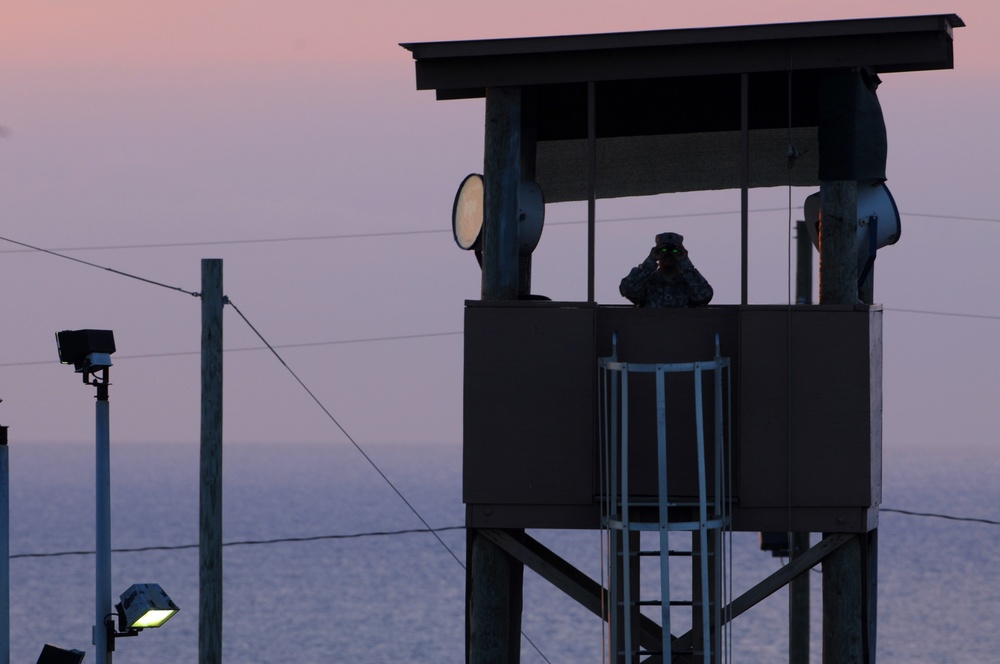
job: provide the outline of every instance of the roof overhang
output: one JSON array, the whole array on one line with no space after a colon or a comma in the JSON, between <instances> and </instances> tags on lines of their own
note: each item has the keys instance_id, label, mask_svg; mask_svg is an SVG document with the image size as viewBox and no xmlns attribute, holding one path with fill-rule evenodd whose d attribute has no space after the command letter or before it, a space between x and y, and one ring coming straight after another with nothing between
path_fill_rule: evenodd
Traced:
<instances>
[{"instance_id":1,"label":"roof overhang","mask_svg":"<svg viewBox=\"0 0 1000 664\"><path fill-rule=\"evenodd\" d=\"M724 189L740 187L740 142L744 119L743 83L747 90L745 121L750 149L749 186L818 185L819 93L829 73L858 68L871 75L953 68L953 28L965 25L956 14L566 36L401 44L414 55L418 89L433 89L441 100L484 97L490 87L520 87L537 145L536 180L550 202L587 199L588 86L594 84L597 196L601 198L696 190ZM800 157L789 160L790 145Z\"/></svg>"},{"instance_id":2,"label":"roof overhang","mask_svg":"<svg viewBox=\"0 0 1000 664\"><path fill-rule=\"evenodd\" d=\"M416 59L417 89L435 89L440 99L483 97L487 87L543 85L746 73L860 67L867 67L877 73L953 68L952 29L965 24L956 14L901 17L564 36L400 44Z\"/></svg>"}]
</instances>

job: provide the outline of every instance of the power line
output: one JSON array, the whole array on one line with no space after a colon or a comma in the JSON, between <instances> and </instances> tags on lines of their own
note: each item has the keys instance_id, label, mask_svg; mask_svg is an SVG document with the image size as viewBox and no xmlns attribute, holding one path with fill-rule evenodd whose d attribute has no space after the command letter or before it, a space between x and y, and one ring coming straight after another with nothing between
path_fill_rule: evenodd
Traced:
<instances>
[{"instance_id":1,"label":"power line","mask_svg":"<svg viewBox=\"0 0 1000 664\"><path fill-rule=\"evenodd\" d=\"M439 332L421 333L348 339L273 345L274 349L292 349L348 344L408 340L463 335L464 331L447 331ZM979 319L986 320L1000 320L1000 315L948 312L891 307L882 307L886 311L916 314ZM201 351L176 351L170 352L116 355L117 360L160 358L199 355ZM45 365L53 364L51 360L28 361L0 363L0 368ZM250 346L224 349L225 353L269 350L269 346Z\"/></svg>"},{"instance_id":2,"label":"power line","mask_svg":"<svg viewBox=\"0 0 1000 664\"><path fill-rule=\"evenodd\" d=\"M276 538L260 540L240 540L222 543L223 547L279 544L333 540L357 539L371 537L380 537L435 532L442 532L458 530L464 530L465 526L451 526L435 529L409 529L390 531L377 531L335 535L326 535L299 537ZM199 548L200 544L185 544L183 545L167 545L111 549L115 553L131 553L157 551L174 551ZM89 550L17 554L10 555L9 559L34 558L47 558L71 556L94 555L95 551Z\"/></svg>"},{"instance_id":3,"label":"power line","mask_svg":"<svg viewBox=\"0 0 1000 664\"><path fill-rule=\"evenodd\" d=\"M451 232L449 228L428 230L392 231L308 236L294 236L270 238L227 240L131 244L117 245L96 245L55 248L48 251L82 251L161 248L173 248L205 246L293 242L369 238L441 233ZM22 253L36 249L32 247L27 249L5 250L0 250L0 254L5 253Z\"/></svg>"},{"instance_id":4,"label":"power line","mask_svg":"<svg viewBox=\"0 0 1000 664\"><path fill-rule=\"evenodd\" d=\"M21 245L26 248L18 249L0 250L0 254L15 253L23 253L34 251L58 252L173 248L209 246L280 243L377 238L414 235L451 233L451 228L417 229L413 230L297 236L289 236L268 238L152 243L139 243L115 245L97 245L58 247L47 249L42 249L1 237L0 239ZM664 214L644 216L633 216L598 219L596 223L613 223L730 215L740 213L733 210ZM903 216L962 221L971 221L991 223L1000 223L1000 218L996 218L904 212ZM586 224L586 220L547 221L546 226L577 225ZM759 208L748 211L752 213L760 213L784 211L788 208Z\"/></svg>"},{"instance_id":5,"label":"power line","mask_svg":"<svg viewBox=\"0 0 1000 664\"><path fill-rule=\"evenodd\" d=\"M965 522L972 522L1000 526L1000 521L981 518L969 517L962 517L943 514L911 511L899 509L887 508L880 508L880 511L885 512L897 513L912 516L926 517Z\"/></svg>"},{"instance_id":6,"label":"power line","mask_svg":"<svg viewBox=\"0 0 1000 664\"><path fill-rule=\"evenodd\" d=\"M463 331L451 331L449 332L421 333L412 334L349 339L274 345L273 347L279 349L294 348L304 348L348 344L378 342L419 339L448 336L464 335ZM200 355L200 351L175 351L169 352L122 355L116 355L114 360L155 358ZM0 368L21 366L48 365L54 364L53 360L21 361L20 362L0 363ZM254 346L223 349L225 353L268 350L268 346Z\"/></svg>"},{"instance_id":7,"label":"power line","mask_svg":"<svg viewBox=\"0 0 1000 664\"><path fill-rule=\"evenodd\" d=\"M936 219L943 219L965 221L972 221L992 223L1000 223L1000 219L996 218L976 217L967 216L947 215L920 213L904 212L903 215L909 217L920 217Z\"/></svg>"},{"instance_id":8,"label":"power line","mask_svg":"<svg viewBox=\"0 0 1000 664\"><path fill-rule=\"evenodd\" d=\"M465 530L465 526L450 526L438 528L405 529L390 531L373 531L345 534L334 534L249 540L239 540L222 543L223 547L269 545L287 543L298 543L320 541L358 539L372 537L383 537L427 533L439 533L460 530ZM892 513L927 518L935 518L963 522L979 523L985 525L1000 526L1000 521L975 517L964 517L945 514L913 511L893 508L880 507L881 512ZM71 556L94 555L93 550L73 550L69 551L10 554L9 559L50 558ZM156 551L174 551L198 548L199 544L184 544L182 545L162 545L141 547L119 548L113 549L113 553L136 553Z\"/></svg>"},{"instance_id":9,"label":"power line","mask_svg":"<svg viewBox=\"0 0 1000 664\"><path fill-rule=\"evenodd\" d=\"M884 307L884 310L904 313L908 313L954 317L972 318L992 320L1000 320L1000 315L978 314L951 312L945 312L902 308L888 307Z\"/></svg>"},{"instance_id":10,"label":"power line","mask_svg":"<svg viewBox=\"0 0 1000 664\"><path fill-rule=\"evenodd\" d=\"M24 253L30 251L45 251L49 253L75 251L172 248L205 246L278 243L375 238L429 234L452 233L450 228L426 229L302 236L292 236L268 238L157 243L140 243L117 245L96 245L40 249L31 245L0 237L0 240L5 240L26 247L22 249L0 250L0 254L9 253ZM727 210L721 211L664 214L645 216L634 216L599 219L596 223L613 223L667 219L733 215L740 211ZM586 224L586 220L548 221L547 226L576 225ZM783 208L762 208L749 211L754 213L784 211Z\"/></svg>"}]
</instances>

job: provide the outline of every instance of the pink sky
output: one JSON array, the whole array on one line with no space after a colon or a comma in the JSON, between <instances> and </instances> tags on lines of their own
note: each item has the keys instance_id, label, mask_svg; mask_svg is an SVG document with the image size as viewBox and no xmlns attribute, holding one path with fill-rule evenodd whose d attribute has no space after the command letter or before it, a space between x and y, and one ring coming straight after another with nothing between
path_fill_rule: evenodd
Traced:
<instances>
[{"instance_id":1,"label":"pink sky","mask_svg":"<svg viewBox=\"0 0 1000 664\"><path fill-rule=\"evenodd\" d=\"M686 1L666 3L650 0L622 2L613 13L602 0L572 2L529 2L524 0L476 5L438 0L416 3L375 1L361 2L296 1L291 3L251 0L204 3L184 0L167 4L98 1L85 3L55 0L43 3L16 1L5 3L0 54L6 64L133 66L208 66L241 63L325 63L380 64L398 63L397 42L471 39L539 35L642 30L941 13L959 13L970 25L957 50L967 59L965 67L994 71L1000 62L1000 48L988 35L1000 16L1000 8L987 0L945 3L923 0L847 0L836 3L807 3L774 0L740 3L723 0Z\"/></svg>"},{"instance_id":2,"label":"pink sky","mask_svg":"<svg viewBox=\"0 0 1000 664\"><path fill-rule=\"evenodd\" d=\"M121 246L441 229L438 234L295 242L77 251L70 255L197 291L200 258L224 257L227 293L272 343L280 345L461 331L463 299L478 296L478 271L472 258L456 250L447 231L453 192L466 173L482 170L482 101L435 102L432 93L414 91L413 61L400 42L632 30L956 12L969 26L956 31L956 71L889 75L879 92L888 122L890 185L903 212L996 219L999 136L988 129L1000 114L1000 6L993 1L739 2L624 2L508 2L491 5L450 2L71 2L5 2L0 30L0 198L5 218L2 235L46 247ZM115 441L197 441L198 355L198 349L200 309L193 298L3 244L0 271L5 286L4 345L0 352L0 423L11 425L11 440L92 440L92 396L70 369L56 365L53 332L66 328L114 328L121 358L113 371L112 430ZM461 335L417 340L289 348L284 357L361 443L406 440L460 441ZM996 320L930 316L886 311L886 445L992 440L997 422L991 403L1000 386ZM909 217L900 244L880 255L876 296L887 307L1000 316L994 291L998 223ZM226 357L227 440L340 440L340 435L272 358L261 352L232 352ZM692 256L716 287L718 303L738 301L734 264L733 215L712 224L684 220L602 226L598 300L620 302L614 286L663 223L691 236ZM541 239L535 265L538 288L563 300L585 298L580 227L551 226ZM756 217L751 260L751 301L786 301L786 212ZM736 209L739 194L599 203L599 218ZM260 345L231 311L226 318L227 348ZM784 207L787 191L752 192L751 208ZM586 208L569 205L549 209L549 220L581 220ZM806 193L795 191L794 216Z\"/></svg>"},{"instance_id":3,"label":"pink sky","mask_svg":"<svg viewBox=\"0 0 1000 664\"><path fill-rule=\"evenodd\" d=\"M454 247L448 220L455 190L467 173L482 171L483 101L436 102L433 93L415 91L413 58L397 43L957 12L968 25L955 33L956 70L886 75L879 92L889 136L888 183L904 216L902 240L878 255L875 299L884 304L884 446L888 457L930 449L954 451L958 468L964 447L995 448L998 422L1000 235L1000 131L1000 1L928 1L678 0L515 0L499 3L361 0L262 1L5 0L0 12L0 235L169 285L199 291L201 258L224 258L225 292L359 444L381 462L393 449L380 443L443 442L460 454L464 300L478 298L480 274L474 258ZM9 426L11 468L17 473L20 448L43 441L94 445L94 391L56 360L54 331L81 328L112 328L119 346L110 378L112 450L134 443L198 443L200 301L188 295L1 242L0 424ZM684 233L694 261L714 286L718 305L739 302L738 191L599 202L598 225L597 300L621 304L617 282L645 254L654 234L669 229ZM268 352L229 308L225 316L225 445L264 441L277 456L285 443L317 442L346 447L343 435ZM779 189L751 190L750 301L783 304L789 295L788 226L810 192ZM585 227L551 222L584 220L585 204L552 204L534 262L534 290L566 301L586 298Z\"/></svg>"}]
</instances>

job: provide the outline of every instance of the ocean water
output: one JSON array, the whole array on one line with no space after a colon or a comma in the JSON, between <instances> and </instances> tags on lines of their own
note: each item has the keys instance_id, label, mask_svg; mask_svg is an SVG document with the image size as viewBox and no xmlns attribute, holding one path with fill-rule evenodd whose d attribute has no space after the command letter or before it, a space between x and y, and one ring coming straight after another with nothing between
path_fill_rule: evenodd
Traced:
<instances>
[{"instance_id":1,"label":"ocean water","mask_svg":"<svg viewBox=\"0 0 1000 664\"><path fill-rule=\"evenodd\" d=\"M463 662L465 571L430 533L409 533L225 546L224 553L224 660L230 662ZM878 662L996 662L1000 633L993 626L1000 604L1000 526L882 512L880 524ZM86 651L92 660L94 555L28 556L94 549L93 447L88 445L20 444L11 436L11 662L33 664L45 642ZM348 535L423 528L413 512L349 443L295 445L227 444L224 454L224 542L238 542ZM133 445L112 442L112 545L115 549L197 545L199 452L196 444ZM886 450L882 507L1000 520L1000 463L990 449ZM158 582L182 609L167 625L117 642L116 660L138 663L197 662L198 550L193 548L113 553L114 595L136 582ZM460 446L452 445L372 445L366 451L432 528L462 526ZM527 570L525 576L522 662L602 662L602 622ZM735 620L731 630L733 662L787 662L787 594L782 590ZM782 562L759 550L756 534L736 533L732 541L732 588L737 595L777 569ZM601 543L596 532L540 531L531 534L596 579L601 572ZM812 572L812 662L821 662L820 574ZM454 530L439 533L444 543L464 562L465 532Z\"/></svg>"}]
</instances>

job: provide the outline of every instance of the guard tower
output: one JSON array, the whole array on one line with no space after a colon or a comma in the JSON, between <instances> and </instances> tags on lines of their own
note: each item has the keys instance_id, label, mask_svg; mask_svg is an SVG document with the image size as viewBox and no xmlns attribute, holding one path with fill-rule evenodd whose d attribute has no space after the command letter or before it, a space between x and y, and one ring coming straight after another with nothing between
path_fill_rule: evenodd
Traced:
<instances>
[{"instance_id":1,"label":"guard tower","mask_svg":"<svg viewBox=\"0 0 1000 664\"><path fill-rule=\"evenodd\" d=\"M824 662L874 662L878 506L881 500L882 308L871 303L870 288L859 288L856 249L857 188L885 181L886 133L876 93L879 77L898 72L953 68L953 28L965 25L955 14L893 18L535 38L404 44L416 61L417 89L434 89L441 100L484 97L486 117L481 262L483 273L482 300L466 302L463 496L468 523L467 662L517 662L519 657L522 567L526 565L619 628L611 662L718 661L716 629L822 560L825 586L838 588L839 603L824 600ZM682 408L706 395L708 417L721 416L726 433L709 463L720 464L729 493L710 505L734 531L824 532L820 543L744 595L720 605L716 594L694 600L711 603L708 647L698 648L696 634L677 635L619 603L628 589L602 588L525 533L525 529L600 529L635 498L644 524L691 519L692 505L707 500L695 482L699 454L691 443L673 443L662 471L656 417L629 424L628 488L608 482L601 436L610 412L602 395L613 380L597 370L621 365L671 367L714 359L730 373L731 388L720 402L705 384L678 397ZM716 188L742 190L742 302L685 310L642 309L594 302L594 200ZM759 305L747 304L748 188L789 185L818 187L823 191L820 305ZM588 302L554 302L530 298L530 252L519 251L519 199L525 183L538 184L547 202L589 200ZM638 542L625 528L616 539L617 565L628 580ZM657 389L635 383L630 400L656 414ZM699 425L693 417L670 424L670 440L694 440ZM626 631L642 647L625 649ZM612 614L634 612L631 623Z\"/></svg>"}]
</instances>

